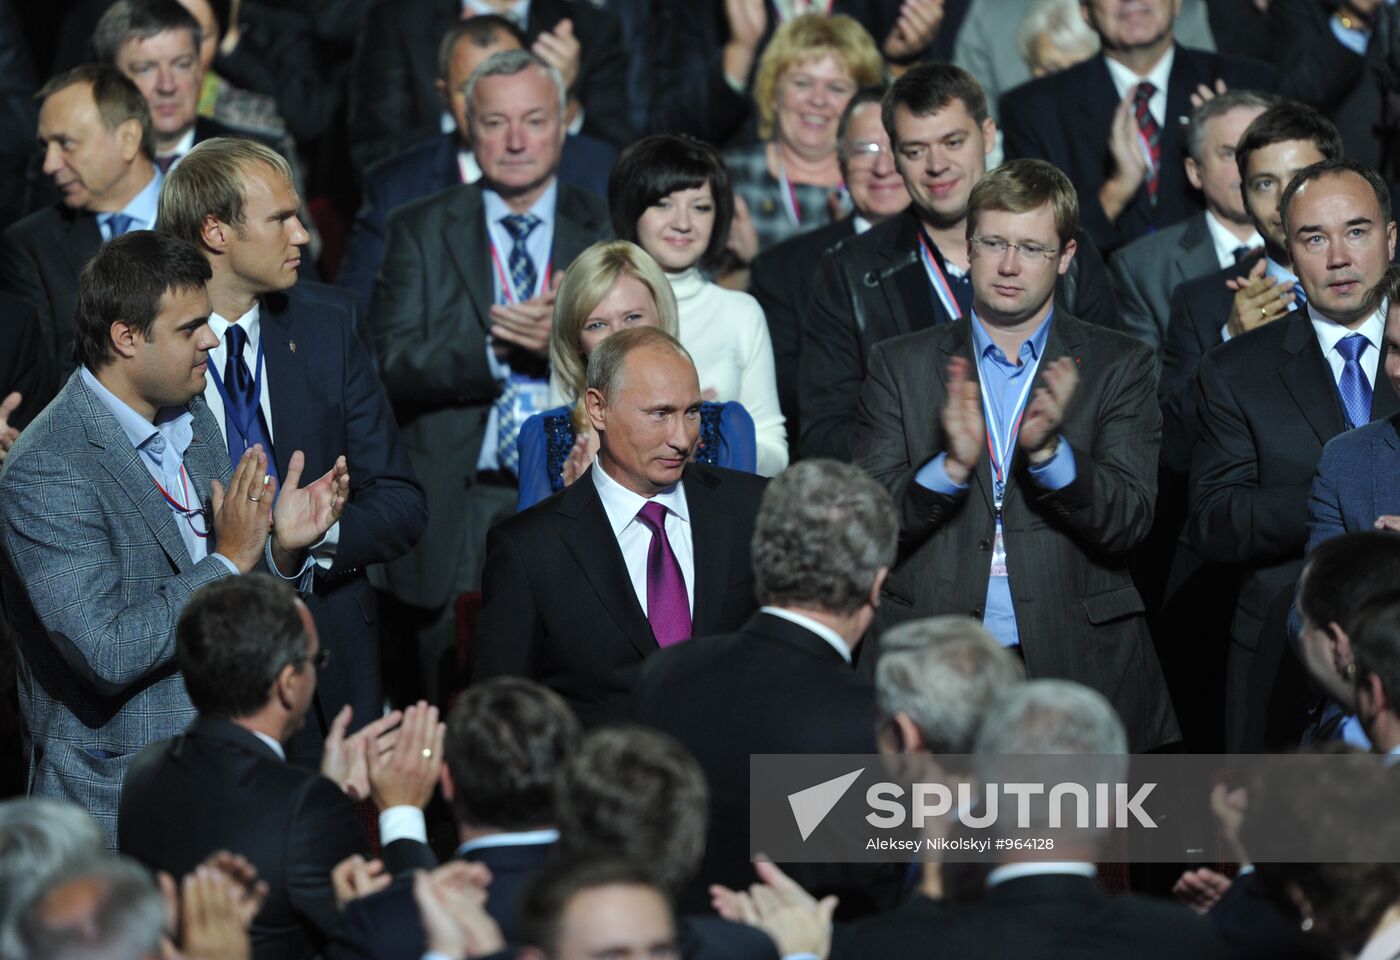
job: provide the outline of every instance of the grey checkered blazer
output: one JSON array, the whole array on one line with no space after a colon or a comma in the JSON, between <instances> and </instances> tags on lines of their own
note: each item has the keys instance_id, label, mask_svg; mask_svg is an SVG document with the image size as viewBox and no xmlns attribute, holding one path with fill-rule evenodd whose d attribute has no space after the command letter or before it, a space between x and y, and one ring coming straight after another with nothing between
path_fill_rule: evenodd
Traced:
<instances>
[{"instance_id":1,"label":"grey checkered blazer","mask_svg":"<svg viewBox=\"0 0 1400 960\"><path fill-rule=\"evenodd\" d=\"M174 626L186 602L201 585L231 574L221 561L211 556L193 564L173 515L119 423L75 371L53 402L22 433L0 471L0 577L6 613L19 637L19 697L27 731L29 793L71 799L94 813L114 844L119 793L127 765L146 744L183 733L195 714L174 663ZM194 438L183 460L195 494L208 505L212 477L227 485L231 473L225 445L214 416L198 396L192 403Z\"/></svg>"}]
</instances>

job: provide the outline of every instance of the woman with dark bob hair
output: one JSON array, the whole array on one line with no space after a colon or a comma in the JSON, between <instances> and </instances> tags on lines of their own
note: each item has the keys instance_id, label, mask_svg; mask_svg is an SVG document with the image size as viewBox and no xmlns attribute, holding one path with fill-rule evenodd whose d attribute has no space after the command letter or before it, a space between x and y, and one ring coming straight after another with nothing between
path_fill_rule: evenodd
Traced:
<instances>
[{"instance_id":1,"label":"woman with dark bob hair","mask_svg":"<svg viewBox=\"0 0 1400 960\"><path fill-rule=\"evenodd\" d=\"M777 396L772 345L763 312L757 301L746 293L727 290L708 280L701 270L716 265L723 255L735 204L726 166L716 149L690 136L665 134L643 138L622 151L609 179L609 206L616 236L640 245L661 267L675 295L679 316L679 339L694 359L705 400L739 402L751 416L756 429L758 474L774 477L788 462L786 431Z\"/></svg>"}]
</instances>

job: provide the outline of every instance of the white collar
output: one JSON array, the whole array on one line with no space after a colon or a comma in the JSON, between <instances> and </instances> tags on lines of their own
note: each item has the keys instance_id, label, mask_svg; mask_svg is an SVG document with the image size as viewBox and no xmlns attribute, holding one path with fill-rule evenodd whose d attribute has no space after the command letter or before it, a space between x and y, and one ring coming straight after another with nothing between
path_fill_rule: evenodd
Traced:
<instances>
[{"instance_id":1,"label":"white collar","mask_svg":"<svg viewBox=\"0 0 1400 960\"><path fill-rule=\"evenodd\" d=\"M1092 863L1072 861L1044 861L1042 862L1023 862L1002 865L992 870L987 876L986 886L990 888L1007 881L1030 876L1049 875L1066 875L1079 876L1091 879L1097 876L1097 867Z\"/></svg>"},{"instance_id":2,"label":"white collar","mask_svg":"<svg viewBox=\"0 0 1400 960\"><path fill-rule=\"evenodd\" d=\"M156 155L162 157L173 157L177 159L181 158L189 152L194 146L195 132L193 124L181 138L172 151Z\"/></svg>"},{"instance_id":3,"label":"white collar","mask_svg":"<svg viewBox=\"0 0 1400 960\"><path fill-rule=\"evenodd\" d=\"M1152 83L1157 93L1165 98L1175 54L1175 45L1173 44L1146 75L1139 75L1123 64L1105 55L1104 60L1115 86L1120 101L1127 96L1128 91L1144 81Z\"/></svg>"},{"instance_id":4,"label":"white collar","mask_svg":"<svg viewBox=\"0 0 1400 960\"><path fill-rule=\"evenodd\" d=\"M1263 246L1263 240L1251 225L1251 237L1241 242L1211 211L1206 211L1205 220L1209 234L1212 240L1216 257L1222 268L1227 268L1235 263L1234 252L1239 247L1253 248Z\"/></svg>"},{"instance_id":5,"label":"white collar","mask_svg":"<svg viewBox=\"0 0 1400 960\"><path fill-rule=\"evenodd\" d=\"M778 607L765 605L761 607L759 612L783 619L806 629L823 639L849 664L852 662L852 654L842 637L829 627L813 619L793 611Z\"/></svg>"},{"instance_id":6,"label":"white collar","mask_svg":"<svg viewBox=\"0 0 1400 960\"><path fill-rule=\"evenodd\" d=\"M1400 955L1400 923L1394 923L1382 930L1368 941L1355 960L1392 960Z\"/></svg>"},{"instance_id":7,"label":"white collar","mask_svg":"<svg viewBox=\"0 0 1400 960\"><path fill-rule=\"evenodd\" d=\"M619 536L628 525L635 521L640 510L649 502L658 502L686 523L690 522L683 483L678 483L648 499L628 489L609 475L598 460L590 471L597 491L615 537Z\"/></svg>"},{"instance_id":8,"label":"white collar","mask_svg":"<svg viewBox=\"0 0 1400 960\"><path fill-rule=\"evenodd\" d=\"M1373 350L1379 352L1384 334L1385 319L1387 315L1387 306L1385 302L1354 331L1324 316L1309 300L1307 310L1324 356L1330 353L1343 338L1353 333L1358 333L1364 336Z\"/></svg>"},{"instance_id":9,"label":"white collar","mask_svg":"<svg viewBox=\"0 0 1400 960\"><path fill-rule=\"evenodd\" d=\"M548 844L557 843L560 835L558 830L553 828L546 828L538 830L494 833L463 843L458 848L456 854L459 859L476 850L488 848L497 848L505 846L518 846Z\"/></svg>"},{"instance_id":10,"label":"white collar","mask_svg":"<svg viewBox=\"0 0 1400 960\"><path fill-rule=\"evenodd\" d=\"M249 729L251 733L276 753L279 759L285 762L286 758L285 752L283 746L275 739L260 731Z\"/></svg>"},{"instance_id":11,"label":"white collar","mask_svg":"<svg viewBox=\"0 0 1400 960\"><path fill-rule=\"evenodd\" d=\"M855 214L853 221L854 233L858 235L862 234L869 230L874 224L858 214Z\"/></svg>"},{"instance_id":12,"label":"white collar","mask_svg":"<svg viewBox=\"0 0 1400 960\"><path fill-rule=\"evenodd\" d=\"M215 313L211 313L208 322L211 330L219 340L221 347L226 347L225 338L228 329L235 324L242 327L248 338L249 345L255 352L259 343L260 331L260 303L256 300L251 309L235 321L231 321Z\"/></svg>"}]
</instances>

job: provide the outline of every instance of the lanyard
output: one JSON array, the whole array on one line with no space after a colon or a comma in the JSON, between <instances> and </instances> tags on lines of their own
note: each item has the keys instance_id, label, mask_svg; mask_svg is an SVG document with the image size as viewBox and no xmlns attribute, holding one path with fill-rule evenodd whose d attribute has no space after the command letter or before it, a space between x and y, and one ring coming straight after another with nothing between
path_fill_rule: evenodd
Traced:
<instances>
[{"instance_id":1,"label":"lanyard","mask_svg":"<svg viewBox=\"0 0 1400 960\"><path fill-rule=\"evenodd\" d=\"M919 236L921 258L933 290L952 320L962 319L962 311L955 298L950 284L932 252L921 230Z\"/></svg>"},{"instance_id":2,"label":"lanyard","mask_svg":"<svg viewBox=\"0 0 1400 960\"><path fill-rule=\"evenodd\" d=\"M777 163L780 186L781 201L788 216L795 227L801 228L801 213L796 194L796 190L787 173L780 156Z\"/></svg>"},{"instance_id":3,"label":"lanyard","mask_svg":"<svg viewBox=\"0 0 1400 960\"><path fill-rule=\"evenodd\" d=\"M523 301L504 267L493 238L488 234L491 255L502 297L507 304L516 304ZM552 271L552 249L544 271L537 280L537 288L533 295L537 297L549 288Z\"/></svg>"},{"instance_id":4,"label":"lanyard","mask_svg":"<svg viewBox=\"0 0 1400 960\"><path fill-rule=\"evenodd\" d=\"M203 515L203 509L194 509L188 506L190 499L186 480L187 476L183 463L180 465L180 476L185 502L181 503L173 498L153 475L152 479L157 489L168 504L173 508L181 513L192 532L197 537L203 539L209 537L209 529L202 532L192 523L192 516Z\"/></svg>"},{"instance_id":5,"label":"lanyard","mask_svg":"<svg viewBox=\"0 0 1400 960\"><path fill-rule=\"evenodd\" d=\"M989 456L994 472L994 497L996 511L1000 514L1004 497L1006 470L1010 460L1030 393L1034 384L1040 357L1023 373L1025 383L1008 417L1012 425L1007 435L1003 439L986 390L987 381L979 356L979 374L982 379L982 399Z\"/></svg>"},{"instance_id":6,"label":"lanyard","mask_svg":"<svg viewBox=\"0 0 1400 960\"><path fill-rule=\"evenodd\" d=\"M261 381L264 359L262 339L260 335L256 355L254 382L254 403L246 416L240 417L232 403L229 395L215 364L209 364L207 371L223 403L226 421L231 422L247 445L253 433L257 415L261 405ZM226 362L236 360L242 362L241 358L227 357Z\"/></svg>"}]
</instances>

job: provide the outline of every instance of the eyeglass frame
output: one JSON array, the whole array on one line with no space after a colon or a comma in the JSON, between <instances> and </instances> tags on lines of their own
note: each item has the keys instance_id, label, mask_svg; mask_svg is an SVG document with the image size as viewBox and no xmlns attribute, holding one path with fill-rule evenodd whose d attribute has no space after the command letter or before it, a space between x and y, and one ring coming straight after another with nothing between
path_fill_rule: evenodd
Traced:
<instances>
[{"instance_id":1,"label":"eyeglass frame","mask_svg":"<svg viewBox=\"0 0 1400 960\"><path fill-rule=\"evenodd\" d=\"M1017 260L1022 263L1052 262L1063 251L1063 247L1049 248L1042 247L1038 244L1029 244L1033 249L1028 252L1026 243L1013 243L1001 238L991 238L978 236L969 239L974 252L991 256L998 259L1004 256L1008 249L1015 250Z\"/></svg>"},{"instance_id":2,"label":"eyeglass frame","mask_svg":"<svg viewBox=\"0 0 1400 960\"><path fill-rule=\"evenodd\" d=\"M848 165L858 161L862 164L868 162L873 165L878 159L881 154L888 153L893 160L894 152L893 147L885 147L876 141L862 140L853 143L849 149L842 148L842 155Z\"/></svg>"}]
</instances>

